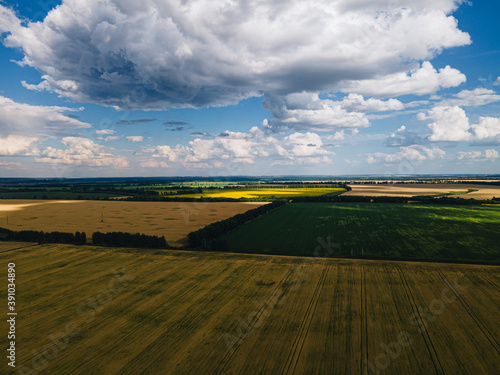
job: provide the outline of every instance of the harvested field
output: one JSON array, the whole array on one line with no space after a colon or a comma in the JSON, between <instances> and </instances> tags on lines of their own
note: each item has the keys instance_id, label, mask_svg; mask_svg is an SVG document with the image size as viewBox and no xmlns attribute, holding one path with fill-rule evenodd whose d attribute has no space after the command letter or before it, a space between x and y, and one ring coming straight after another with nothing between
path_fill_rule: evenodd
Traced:
<instances>
[{"instance_id":1,"label":"harvested field","mask_svg":"<svg viewBox=\"0 0 500 375\"><path fill-rule=\"evenodd\" d=\"M142 233L150 235L164 236L170 245L181 245L188 233L201 228L213 222L225 219L253 208L262 203L233 203L183 202L133 202L111 201L65 201L57 200L53 201L35 200L0 200L0 226L13 230L35 230L68 232L85 231L88 237L95 231L108 232L118 231L134 233Z\"/></svg>"},{"instance_id":2,"label":"harvested field","mask_svg":"<svg viewBox=\"0 0 500 375\"><path fill-rule=\"evenodd\" d=\"M0 243L0 260L3 265L15 259L17 274L17 374L34 370L41 374L293 374L403 374L500 374L500 323L498 316L500 305L500 268L492 266L301 258L165 251L127 250L59 245L36 245L3 252L4 244ZM0 285L1 305L6 306L6 282ZM1 373L12 373L3 361Z\"/></svg>"},{"instance_id":3,"label":"harvested field","mask_svg":"<svg viewBox=\"0 0 500 375\"><path fill-rule=\"evenodd\" d=\"M352 190L345 193L342 195L361 196L394 196L409 197L421 195L440 195L453 194L449 196L456 196L461 198L490 199L494 197L500 197L500 186L488 186L476 184L375 184L357 185L351 185ZM473 189L478 190L467 193L468 189ZM454 195L458 192L463 194Z\"/></svg>"}]
</instances>

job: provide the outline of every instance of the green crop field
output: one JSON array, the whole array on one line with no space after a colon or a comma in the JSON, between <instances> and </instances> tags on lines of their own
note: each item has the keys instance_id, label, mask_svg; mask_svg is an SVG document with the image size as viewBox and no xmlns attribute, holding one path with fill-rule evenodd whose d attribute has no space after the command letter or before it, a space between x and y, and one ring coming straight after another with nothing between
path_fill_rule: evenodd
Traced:
<instances>
[{"instance_id":1,"label":"green crop field","mask_svg":"<svg viewBox=\"0 0 500 375\"><path fill-rule=\"evenodd\" d=\"M214 189L204 190L203 193L186 194L176 195L176 197L189 198L231 198L235 199L246 198L246 199L253 198L272 198L304 196L316 196L328 194L329 195L336 195L345 192L345 189L341 188L266 188L258 189L254 188L250 189L240 188L242 189Z\"/></svg>"},{"instance_id":2,"label":"green crop field","mask_svg":"<svg viewBox=\"0 0 500 375\"><path fill-rule=\"evenodd\" d=\"M417 259L500 262L500 207L490 206L453 206L373 203L291 203L274 210L238 228L226 236L231 250L239 252L302 255L356 256L385 257L397 259Z\"/></svg>"},{"instance_id":3,"label":"green crop field","mask_svg":"<svg viewBox=\"0 0 500 375\"><path fill-rule=\"evenodd\" d=\"M16 369L8 367L6 354L0 366L0 373L33 375L238 374L496 374L500 373L499 268L495 266L419 263L386 261L327 259L133 249L114 249L85 246L0 243L0 264L4 265L5 282L0 284L0 304L7 309L7 263L16 261ZM4 316L1 345L6 350L8 325Z\"/></svg>"}]
</instances>

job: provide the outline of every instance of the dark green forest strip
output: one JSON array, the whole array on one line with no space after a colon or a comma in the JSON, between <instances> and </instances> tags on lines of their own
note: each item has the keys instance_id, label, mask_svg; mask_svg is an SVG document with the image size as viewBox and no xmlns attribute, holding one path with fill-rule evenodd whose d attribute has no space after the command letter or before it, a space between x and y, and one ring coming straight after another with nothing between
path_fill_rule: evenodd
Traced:
<instances>
[{"instance_id":1,"label":"dark green forest strip","mask_svg":"<svg viewBox=\"0 0 500 375\"><path fill-rule=\"evenodd\" d=\"M188 236L189 246L199 248L206 250L228 250L226 242L220 237L235 229L239 226L249 221L257 218L273 210L286 204L286 201L282 200L273 202L234 216L230 218L210 224L196 231L189 233Z\"/></svg>"},{"instance_id":2,"label":"dark green forest strip","mask_svg":"<svg viewBox=\"0 0 500 375\"><path fill-rule=\"evenodd\" d=\"M110 232L108 233L94 232L91 238L93 245L116 247L158 248L170 248L164 236L160 237L151 235L147 235L138 233L134 234L121 232ZM14 231L0 227L0 240L7 241L25 242L46 243L56 243L81 245L86 244L87 240L85 232L67 233L69 232L47 232L30 230Z\"/></svg>"}]
</instances>

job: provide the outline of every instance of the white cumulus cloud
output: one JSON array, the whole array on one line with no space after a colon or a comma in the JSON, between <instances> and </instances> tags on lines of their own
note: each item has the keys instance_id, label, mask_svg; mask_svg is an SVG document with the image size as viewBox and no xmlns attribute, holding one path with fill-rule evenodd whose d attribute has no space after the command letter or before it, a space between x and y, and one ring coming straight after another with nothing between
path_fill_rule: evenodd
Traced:
<instances>
[{"instance_id":1,"label":"white cumulus cloud","mask_svg":"<svg viewBox=\"0 0 500 375\"><path fill-rule=\"evenodd\" d=\"M31 137L19 135L9 135L5 137L0 137L0 156L10 156L15 155L30 156L34 156L39 154L38 143L38 138Z\"/></svg>"},{"instance_id":2,"label":"white cumulus cloud","mask_svg":"<svg viewBox=\"0 0 500 375\"><path fill-rule=\"evenodd\" d=\"M497 137L500 133L500 118L480 117L478 124L472 125L472 129L474 130L477 139L484 139L493 138Z\"/></svg>"},{"instance_id":3,"label":"white cumulus cloud","mask_svg":"<svg viewBox=\"0 0 500 375\"><path fill-rule=\"evenodd\" d=\"M443 100L439 105L444 106L480 106L500 101L500 96L493 90L482 88L478 88L473 90L463 90L458 93L452 98Z\"/></svg>"},{"instance_id":4,"label":"white cumulus cloud","mask_svg":"<svg viewBox=\"0 0 500 375\"><path fill-rule=\"evenodd\" d=\"M95 143L89 139L81 137L64 137L61 142L68 148L64 149L57 149L52 147L48 147L41 153L40 157L35 158L35 161L43 163L71 165L82 165L96 167L110 166L114 168L128 168L129 164L127 159L123 157L113 155L112 149Z\"/></svg>"},{"instance_id":5,"label":"white cumulus cloud","mask_svg":"<svg viewBox=\"0 0 500 375\"><path fill-rule=\"evenodd\" d=\"M143 142L143 136L127 136L126 139L130 142L134 143L139 142Z\"/></svg>"},{"instance_id":6,"label":"white cumulus cloud","mask_svg":"<svg viewBox=\"0 0 500 375\"><path fill-rule=\"evenodd\" d=\"M89 128L92 126L70 116L64 114L64 112L73 112L77 110L71 108L52 106L36 106L17 102L0 95L0 135L17 134L23 134L40 135L49 133L52 134L64 134L68 129Z\"/></svg>"},{"instance_id":7,"label":"white cumulus cloud","mask_svg":"<svg viewBox=\"0 0 500 375\"><path fill-rule=\"evenodd\" d=\"M350 94L342 100L341 103L342 108L350 111L367 112L399 111L405 108L404 104L400 101L396 99L390 99L386 101L381 100L372 98L365 100L362 95L356 94Z\"/></svg>"},{"instance_id":8,"label":"white cumulus cloud","mask_svg":"<svg viewBox=\"0 0 500 375\"><path fill-rule=\"evenodd\" d=\"M457 159L461 161L495 161L499 156L498 152L494 149L486 149L484 152L480 151L458 152L457 155Z\"/></svg>"},{"instance_id":9,"label":"white cumulus cloud","mask_svg":"<svg viewBox=\"0 0 500 375\"><path fill-rule=\"evenodd\" d=\"M365 95L380 97L395 97L410 94L421 95L432 94L442 88L448 88L457 86L466 81L466 76L459 71L449 66L436 70L429 61L425 61L420 68L412 70L408 73L404 72L399 72L370 79L343 82L340 86L343 92L353 92Z\"/></svg>"},{"instance_id":10,"label":"white cumulus cloud","mask_svg":"<svg viewBox=\"0 0 500 375\"><path fill-rule=\"evenodd\" d=\"M473 141L477 143L500 143L500 118L486 117L480 117L477 124L470 125L469 120L464 110L457 106L438 106L433 108L426 113L419 113L417 117L422 121L430 121L428 126L432 133L428 139L431 141Z\"/></svg>"},{"instance_id":11,"label":"white cumulus cloud","mask_svg":"<svg viewBox=\"0 0 500 375\"><path fill-rule=\"evenodd\" d=\"M374 164L383 161L387 163L393 163L400 162L404 160L416 161L433 160L437 158L445 158L446 152L437 147L431 148L419 145L413 145L415 146L400 147L400 151L396 153L375 153L367 155L366 161L370 164Z\"/></svg>"},{"instance_id":12,"label":"white cumulus cloud","mask_svg":"<svg viewBox=\"0 0 500 375\"><path fill-rule=\"evenodd\" d=\"M340 129L349 129L364 128L370 126L370 123L363 112L358 112L354 111L350 112L343 108L342 102L335 101L327 99L320 99L318 93L313 93L303 92L301 93L291 94L284 96L266 95L264 99L263 106L270 111L273 116L273 120L269 124L270 127L276 130L284 128L299 130L328 131L332 131ZM367 104L364 101L361 105Z\"/></svg>"},{"instance_id":13,"label":"white cumulus cloud","mask_svg":"<svg viewBox=\"0 0 500 375\"><path fill-rule=\"evenodd\" d=\"M197 138L185 145L179 145L172 147L166 145L145 147L141 150L155 159L164 159L168 161L175 161L189 164L189 166L205 166L226 165L232 163L253 164L258 161L273 160L273 165L280 164L316 164L322 162L327 163L331 162L330 156L336 155L325 146L322 139L318 134L310 132L303 133L298 132L282 137L270 135L257 127L253 127L247 132L238 132L226 131L217 135L212 139Z\"/></svg>"},{"instance_id":14,"label":"white cumulus cloud","mask_svg":"<svg viewBox=\"0 0 500 375\"><path fill-rule=\"evenodd\" d=\"M344 91L376 96L430 93L442 87L456 86L464 81L464 75L449 67L436 71L428 61L415 71L415 64L432 59L445 48L467 45L471 42L468 34L459 30L456 20L451 14L463 0L416 1L408 0L377 1L330 0L304 1L300 0L280 1L264 0L260 1L162 0L131 1L115 0L65 0L40 22L21 23L12 10L0 4L0 31L9 33L3 41L6 46L20 49L25 56L20 64L35 67L42 76L42 82L24 82L25 87L34 90L50 90L79 102L88 102L129 109L162 109L166 107L189 107L218 106L236 103L242 99L267 93L282 95L304 92L328 92L341 87ZM304 113L297 118L308 117Z\"/></svg>"},{"instance_id":15,"label":"white cumulus cloud","mask_svg":"<svg viewBox=\"0 0 500 375\"><path fill-rule=\"evenodd\" d=\"M162 145L160 146L148 147L143 149L144 152L151 154L152 157L157 158L165 158L169 161L176 161L177 159L178 153L177 155L178 149L177 151L171 148L170 146L166 145Z\"/></svg>"},{"instance_id":16,"label":"white cumulus cloud","mask_svg":"<svg viewBox=\"0 0 500 375\"><path fill-rule=\"evenodd\" d=\"M444 106L438 106L429 110L427 114L419 113L418 118L423 121L428 120L433 121L427 125L432 132L429 138L430 141L466 141L471 139L472 135L469 131L470 127L468 118L464 110L457 106L450 107Z\"/></svg>"},{"instance_id":17,"label":"white cumulus cloud","mask_svg":"<svg viewBox=\"0 0 500 375\"><path fill-rule=\"evenodd\" d=\"M116 133L116 131L111 129L104 129L100 130L96 130L96 134L101 135L112 135Z\"/></svg>"}]
</instances>

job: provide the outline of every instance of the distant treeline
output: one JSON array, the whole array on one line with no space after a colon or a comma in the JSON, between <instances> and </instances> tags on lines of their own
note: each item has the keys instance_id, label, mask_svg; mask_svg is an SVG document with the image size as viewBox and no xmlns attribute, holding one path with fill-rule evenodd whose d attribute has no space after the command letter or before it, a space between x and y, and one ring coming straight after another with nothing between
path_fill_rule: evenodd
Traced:
<instances>
[{"instance_id":1,"label":"distant treeline","mask_svg":"<svg viewBox=\"0 0 500 375\"><path fill-rule=\"evenodd\" d=\"M292 198L292 202L348 202L378 202L401 203L407 203L408 198L400 197L373 197L361 196L324 195L320 196L301 196Z\"/></svg>"},{"instance_id":2,"label":"distant treeline","mask_svg":"<svg viewBox=\"0 0 500 375\"><path fill-rule=\"evenodd\" d=\"M195 198L179 197L175 195L169 196L139 196L129 197L121 199L123 201L147 201L170 202L271 202L276 200L277 198L266 197L252 198L237 198L215 197L205 197Z\"/></svg>"},{"instance_id":3,"label":"distant treeline","mask_svg":"<svg viewBox=\"0 0 500 375\"><path fill-rule=\"evenodd\" d=\"M0 239L4 240L13 241L27 242L50 243L79 244L86 244L86 232L80 232L71 233L63 232L49 232L29 230L15 231L3 228L0 228Z\"/></svg>"},{"instance_id":4,"label":"distant treeline","mask_svg":"<svg viewBox=\"0 0 500 375\"><path fill-rule=\"evenodd\" d=\"M412 202L435 204L459 205L488 204L500 204L500 198L495 197L490 200L481 200L460 198L425 196L403 197L379 196L372 197L366 196L332 196L324 195L322 196L317 196L313 197L309 196L295 197L291 201L296 202L361 202L388 203L414 203Z\"/></svg>"},{"instance_id":5,"label":"distant treeline","mask_svg":"<svg viewBox=\"0 0 500 375\"><path fill-rule=\"evenodd\" d=\"M0 228L0 240L26 242L49 243L53 243L74 244L79 245L86 244L87 238L85 232L68 233L66 232L49 232L29 230L15 231L3 228ZM135 234L120 232L112 232L108 233L94 232L91 239L93 245L98 245L122 247L153 248L169 248L164 236L160 237L142 234L139 233Z\"/></svg>"},{"instance_id":6,"label":"distant treeline","mask_svg":"<svg viewBox=\"0 0 500 375\"><path fill-rule=\"evenodd\" d=\"M195 231L188 234L189 247L196 247L208 250L216 249L224 251L230 249L226 241L220 237L229 232L235 229L239 226L268 212L287 203L285 200L281 200L273 202L234 216L227 219L210 224L201 229Z\"/></svg>"},{"instance_id":7,"label":"distant treeline","mask_svg":"<svg viewBox=\"0 0 500 375\"><path fill-rule=\"evenodd\" d=\"M270 181L263 184L246 184L252 187L256 187L260 185L263 186L273 186L275 185L293 187L301 187L303 188L305 184L307 188L308 187L315 187L315 185L320 185L323 189L327 185L326 187L342 188L347 188L347 183L343 181L314 181L316 182L304 181L283 182L277 181Z\"/></svg>"},{"instance_id":8,"label":"distant treeline","mask_svg":"<svg viewBox=\"0 0 500 375\"><path fill-rule=\"evenodd\" d=\"M439 204L457 205L492 204L500 204L500 197L493 197L492 199L480 200L475 199L471 198L460 198L444 197L422 196L417 196L419 197L406 198L410 201L417 201L422 203Z\"/></svg>"}]
</instances>

